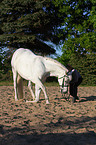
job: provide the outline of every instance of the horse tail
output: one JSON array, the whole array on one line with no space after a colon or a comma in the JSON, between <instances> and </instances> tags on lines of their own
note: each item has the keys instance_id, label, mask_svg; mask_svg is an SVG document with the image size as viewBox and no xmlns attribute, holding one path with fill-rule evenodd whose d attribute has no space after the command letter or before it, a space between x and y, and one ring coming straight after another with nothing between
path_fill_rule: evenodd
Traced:
<instances>
[{"instance_id":1,"label":"horse tail","mask_svg":"<svg viewBox=\"0 0 96 145\"><path fill-rule=\"evenodd\" d=\"M17 82L17 87L18 95L18 99L23 99L23 80L19 74L18 73Z\"/></svg>"}]
</instances>

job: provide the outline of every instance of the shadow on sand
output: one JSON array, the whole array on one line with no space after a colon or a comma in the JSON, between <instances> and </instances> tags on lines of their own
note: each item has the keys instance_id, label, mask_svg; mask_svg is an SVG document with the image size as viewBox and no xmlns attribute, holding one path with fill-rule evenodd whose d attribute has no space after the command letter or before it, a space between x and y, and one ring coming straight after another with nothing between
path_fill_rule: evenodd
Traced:
<instances>
[{"instance_id":1,"label":"shadow on sand","mask_svg":"<svg viewBox=\"0 0 96 145\"><path fill-rule=\"evenodd\" d=\"M70 128L75 127L78 129L82 129L82 127L87 128L87 127L89 124L93 124L94 125L96 118L96 117L90 118L92 117L83 117L83 116L75 120L72 121L72 119L68 121L69 118L59 118L57 123L50 122L49 124L44 125L39 129L38 127L36 128L28 126L23 126L23 124L21 128L18 128L18 127L7 129L7 130L5 129L6 127L2 125L0 125L0 145L96 145L96 133L93 131L87 131L84 133L75 133L77 132L70 130L72 129L66 129L67 132L68 131L67 133L54 133L54 130L57 129L58 129L58 132L61 127L63 129L65 125L66 126L70 126ZM39 132L37 131L38 129L39 131ZM63 130L64 131L65 131L65 129ZM45 126L45 130L44 128Z\"/></svg>"},{"instance_id":2,"label":"shadow on sand","mask_svg":"<svg viewBox=\"0 0 96 145\"><path fill-rule=\"evenodd\" d=\"M94 132L82 133L77 134L73 133L74 134L68 133L69 134L61 133L56 133L40 134L34 133L26 134L22 135L24 134L19 134L19 128L18 130L18 134L13 132L14 133L11 133L7 135L3 138L0 138L0 145L96 145L96 134Z\"/></svg>"},{"instance_id":3,"label":"shadow on sand","mask_svg":"<svg viewBox=\"0 0 96 145\"><path fill-rule=\"evenodd\" d=\"M81 101L80 102L92 101L96 101L96 96L88 96L90 97L85 97L81 98Z\"/></svg>"}]
</instances>

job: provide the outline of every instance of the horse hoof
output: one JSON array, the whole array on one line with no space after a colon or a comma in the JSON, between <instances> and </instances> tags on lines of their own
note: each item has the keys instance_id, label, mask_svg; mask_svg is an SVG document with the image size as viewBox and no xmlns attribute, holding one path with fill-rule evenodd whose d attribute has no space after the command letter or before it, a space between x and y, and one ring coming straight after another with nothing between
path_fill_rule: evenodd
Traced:
<instances>
[{"instance_id":1,"label":"horse hoof","mask_svg":"<svg viewBox=\"0 0 96 145\"><path fill-rule=\"evenodd\" d=\"M47 103L46 101L46 104L50 104L49 100Z\"/></svg>"},{"instance_id":2,"label":"horse hoof","mask_svg":"<svg viewBox=\"0 0 96 145\"><path fill-rule=\"evenodd\" d=\"M15 101L18 101L18 99L15 99Z\"/></svg>"},{"instance_id":3,"label":"horse hoof","mask_svg":"<svg viewBox=\"0 0 96 145\"><path fill-rule=\"evenodd\" d=\"M28 102L33 103L37 103L37 101L36 100L32 101L30 101L26 100L26 103L30 103Z\"/></svg>"}]
</instances>

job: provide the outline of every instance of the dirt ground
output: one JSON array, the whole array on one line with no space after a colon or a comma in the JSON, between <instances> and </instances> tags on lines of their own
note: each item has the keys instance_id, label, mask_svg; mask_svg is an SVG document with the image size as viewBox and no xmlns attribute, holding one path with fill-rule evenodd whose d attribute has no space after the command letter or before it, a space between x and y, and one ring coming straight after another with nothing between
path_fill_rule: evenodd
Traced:
<instances>
[{"instance_id":1,"label":"dirt ground","mask_svg":"<svg viewBox=\"0 0 96 145\"><path fill-rule=\"evenodd\" d=\"M41 93L40 98L40 102L38 103L27 103L23 100L15 102L14 97L14 93L13 86L0 86L0 145L96 145L96 87L79 87L79 90L80 102L74 103L66 101L59 91L59 87L52 86L48 87L47 88L47 93L49 97L50 104L46 106L43 93ZM24 87L24 90L27 101L32 99L30 95L30 93L27 87Z\"/></svg>"}]
</instances>

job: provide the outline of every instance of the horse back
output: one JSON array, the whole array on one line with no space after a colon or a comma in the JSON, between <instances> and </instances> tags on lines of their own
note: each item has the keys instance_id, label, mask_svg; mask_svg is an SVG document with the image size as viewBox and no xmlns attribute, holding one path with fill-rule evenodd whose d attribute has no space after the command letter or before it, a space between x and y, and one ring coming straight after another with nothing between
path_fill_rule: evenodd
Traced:
<instances>
[{"instance_id":1,"label":"horse back","mask_svg":"<svg viewBox=\"0 0 96 145\"><path fill-rule=\"evenodd\" d=\"M11 64L14 68L14 65L18 59L19 59L25 54L23 53L31 54L35 55L31 52L33 51L27 50L29 49L27 49L21 48L17 49L14 53L12 57Z\"/></svg>"},{"instance_id":2,"label":"horse back","mask_svg":"<svg viewBox=\"0 0 96 145\"><path fill-rule=\"evenodd\" d=\"M16 50L14 54L13 55L11 63L12 67L17 71L22 78L27 79L29 80L34 78L35 75L36 77L36 75L41 78L42 75L45 71L45 66L43 62L43 58L42 56L38 56L36 55L31 51L27 49L19 48L21 49Z\"/></svg>"}]
</instances>

